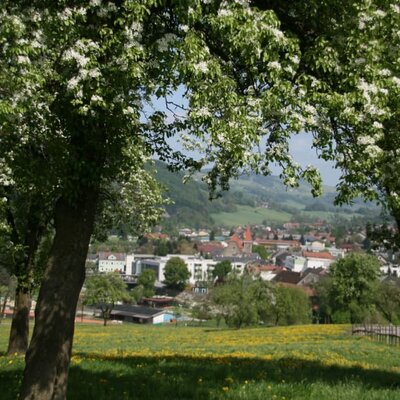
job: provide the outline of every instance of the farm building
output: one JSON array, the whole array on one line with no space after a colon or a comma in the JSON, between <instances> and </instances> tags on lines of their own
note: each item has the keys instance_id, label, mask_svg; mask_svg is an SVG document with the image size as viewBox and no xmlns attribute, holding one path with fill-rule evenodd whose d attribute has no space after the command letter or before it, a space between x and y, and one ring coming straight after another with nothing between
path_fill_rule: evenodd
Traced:
<instances>
[{"instance_id":1,"label":"farm building","mask_svg":"<svg viewBox=\"0 0 400 400\"><path fill-rule=\"evenodd\" d=\"M173 313L167 310L149 307L129 305L116 305L114 309L112 310L110 315L111 319L124 321L125 322L129 322L145 324L159 324L169 322L174 319Z\"/></svg>"}]
</instances>

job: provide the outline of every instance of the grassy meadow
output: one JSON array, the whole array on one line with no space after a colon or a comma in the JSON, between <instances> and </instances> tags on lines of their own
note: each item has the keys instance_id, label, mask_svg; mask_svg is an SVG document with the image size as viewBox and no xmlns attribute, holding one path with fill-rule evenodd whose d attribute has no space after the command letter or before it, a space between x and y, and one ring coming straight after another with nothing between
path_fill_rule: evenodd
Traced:
<instances>
[{"instance_id":1,"label":"grassy meadow","mask_svg":"<svg viewBox=\"0 0 400 400\"><path fill-rule=\"evenodd\" d=\"M244 205L237 205L235 212L223 212L210 214L217 225L229 227L242 225L253 224L260 224L264 219L272 223L281 223L289 221L292 215L286 212L263 208L256 208Z\"/></svg>"},{"instance_id":2,"label":"grassy meadow","mask_svg":"<svg viewBox=\"0 0 400 400\"><path fill-rule=\"evenodd\" d=\"M372 341L368 338L351 336L349 326L329 325L316 325L268 328L261 327L236 330L203 327L167 326L143 326L128 324L111 326L85 325L77 324L71 365L68 398L73 400L148 399L253 399L355 400L379 400L400 399L400 348ZM16 399L23 366L23 358L4 356L10 326L3 323L0 327L0 383L2 400Z\"/></svg>"}]
</instances>

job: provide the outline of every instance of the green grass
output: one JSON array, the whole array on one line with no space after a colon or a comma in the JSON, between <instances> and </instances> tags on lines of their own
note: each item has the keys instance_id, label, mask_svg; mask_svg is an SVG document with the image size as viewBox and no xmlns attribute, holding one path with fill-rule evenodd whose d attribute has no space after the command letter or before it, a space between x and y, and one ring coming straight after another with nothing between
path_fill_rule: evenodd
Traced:
<instances>
[{"instance_id":1,"label":"green grass","mask_svg":"<svg viewBox=\"0 0 400 400\"><path fill-rule=\"evenodd\" d=\"M207 328L203 327L143 326L125 324L121 326L97 326L77 325L70 375L68 398L73 400L108 399L241 399L368 400L389 400L400 399L400 348L349 335L349 326L307 326L268 328L252 328L239 330ZM23 366L23 357L6 357L3 353L0 357L1 400L16 399ZM0 325L0 351L6 348L9 325Z\"/></svg>"},{"instance_id":2,"label":"green grass","mask_svg":"<svg viewBox=\"0 0 400 400\"><path fill-rule=\"evenodd\" d=\"M289 221L291 218L291 214L282 211L278 211L270 209L260 208L255 208L248 206L243 205L237 206L237 210L231 213L223 212L215 214L210 214L217 225L221 225L229 227L234 226L252 224L261 224L264 219L271 223L276 222L280 223Z\"/></svg>"}]
</instances>

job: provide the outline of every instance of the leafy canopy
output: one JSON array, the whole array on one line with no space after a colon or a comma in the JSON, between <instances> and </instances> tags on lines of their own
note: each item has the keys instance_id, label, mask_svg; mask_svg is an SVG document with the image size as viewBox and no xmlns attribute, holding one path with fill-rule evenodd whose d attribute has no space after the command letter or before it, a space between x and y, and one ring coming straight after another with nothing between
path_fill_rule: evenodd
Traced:
<instances>
[{"instance_id":1,"label":"leafy canopy","mask_svg":"<svg viewBox=\"0 0 400 400\"><path fill-rule=\"evenodd\" d=\"M164 283L169 287L178 289L182 290L185 286L187 282L190 277L190 273L184 260L179 257L171 257L167 262L165 266L164 273Z\"/></svg>"},{"instance_id":2,"label":"leafy canopy","mask_svg":"<svg viewBox=\"0 0 400 400\"><path fill-rule=\"evenodd\" d=\"M95 275L88 277L85 290L84 291L84 302L87 304L97 306L101 311L105 326L111 312L114 307L115 303L120 302L125 300L129 300L129 296L126 285L121 276L115 272L110 273Z\"/></svg>"}]
</instances>

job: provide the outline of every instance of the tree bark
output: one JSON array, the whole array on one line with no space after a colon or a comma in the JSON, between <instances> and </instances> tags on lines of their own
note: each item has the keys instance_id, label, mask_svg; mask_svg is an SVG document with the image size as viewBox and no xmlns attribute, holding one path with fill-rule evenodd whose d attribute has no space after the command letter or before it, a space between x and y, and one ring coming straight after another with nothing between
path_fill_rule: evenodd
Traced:
<instances>
[{"instance_id":1,"label":"tree bark","mask_svg":"<svg viewBox=\"0 0 400 400\"><path fill-rule=\"evenodd\" d=\"M66 398L68 374L74 331L74 323L79 295L85 276L85 262L90 239L93 229L96 210L97 194L96 190L92 188L78 191L81 195L75 207L62 198L58 201L55 211L55 219L56 233L43 279L35 312L35 325L31 342L26 355L26 363L20 395L20 400L62 400Z\"/></svg>"},{"instance_id":2,"label":"tree bark","mask_svg":"<svg viewBox=\"0 0 400 400\"><path fill-rule=\"evenodd\" d=\"M42 198L33 196L28 203L28 218L23 239L19 236L15 221L14 215L9 210L8 220L12 228L12 239L14 243L23 245L24 251L24 255L23 260L18 260L15 269L15 274L17 278L17 285L15 295L14 309L10 333L7 353L10 355L16 353L21 354L25 354L28 348L29 336L29 315L31 304L31 297L33 285L33 277L35 266L35 258L40 241L45 231L47 223L44 217L40 211L42 206Z\"/></svg>"},{"instance_id":3,"label":"tree bark","mask_svg":"<svg viewBox=\"0 0 400 400\"><path fill-rule=\"evenodd\" d=\"M17 353L18 354L23 354L27 351L29 338L29 314L31 306L31 292L25 288L18 285L16 290L14 310L10 333L7 354L10 355Z\"/></svg>"}]
</instances>

